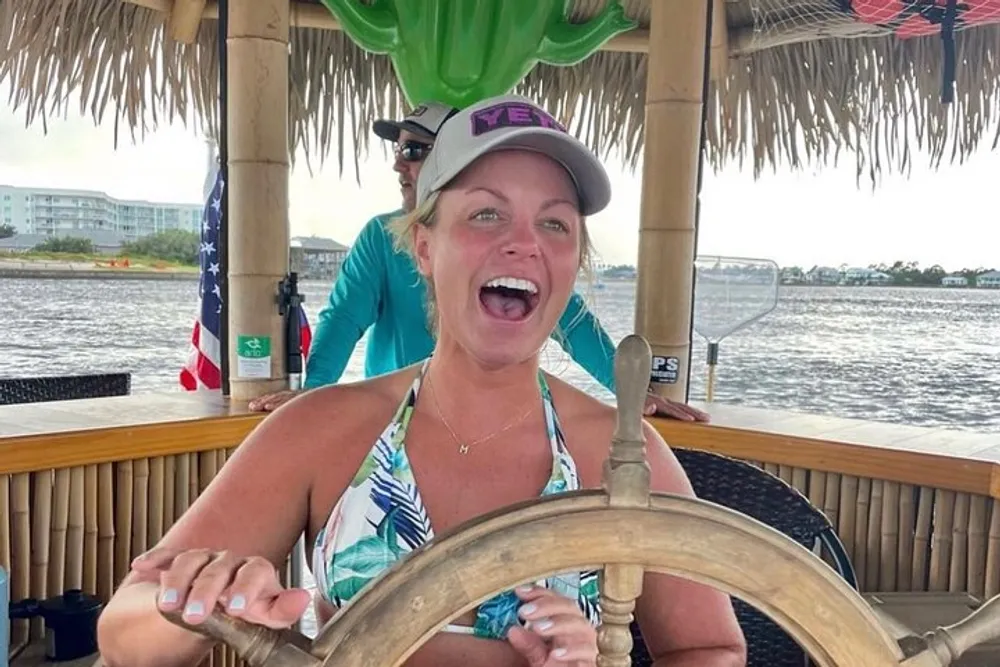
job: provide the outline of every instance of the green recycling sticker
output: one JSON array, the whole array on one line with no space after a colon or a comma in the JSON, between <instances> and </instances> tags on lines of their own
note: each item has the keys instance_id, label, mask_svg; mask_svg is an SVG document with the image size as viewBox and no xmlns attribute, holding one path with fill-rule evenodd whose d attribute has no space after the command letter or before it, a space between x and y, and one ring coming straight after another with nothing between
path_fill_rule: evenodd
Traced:
<instances>
[{"instance_id":1,"label":"green recycling sticker","mask_svg":"<svg viewBox=\"0 0 1000 667\"><path fill-rule=\"evenodd\" d=\"M237 376L243 378L271 378L271 340L269 336L256 336L238 335L237 340Z\"/></svg>"}]
</instances>

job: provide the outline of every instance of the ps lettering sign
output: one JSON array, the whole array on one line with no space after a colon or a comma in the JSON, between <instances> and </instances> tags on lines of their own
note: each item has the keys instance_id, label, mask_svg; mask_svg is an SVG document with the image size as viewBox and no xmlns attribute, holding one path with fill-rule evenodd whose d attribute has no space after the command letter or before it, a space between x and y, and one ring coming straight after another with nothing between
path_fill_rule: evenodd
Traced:
<instances>
[{"instance_id":1,"label":"ps lettering sign","mask_svg":"<svg viewBox=\"0 0 1000 667\"><path fill-rule=\"evenodd\" d=\"M651 382L663 384L676 384L678 380L679 366L679 359L675 357L653 356L651 368Z\"/></svg>"},{"instance_id":2,"label":"ps lettering sign","mask_svg":"<svg viewBox=\"0 0 1000 667\"><path fill-rule=\"evenodd\" d=\"M503 128L520 127L542 127L554 129L563 132L567 131L553 117L536 108L523 103L505 102L485 108L474 113L471 118L472 134L477 136Z\"/></svg>"}]
</instances>

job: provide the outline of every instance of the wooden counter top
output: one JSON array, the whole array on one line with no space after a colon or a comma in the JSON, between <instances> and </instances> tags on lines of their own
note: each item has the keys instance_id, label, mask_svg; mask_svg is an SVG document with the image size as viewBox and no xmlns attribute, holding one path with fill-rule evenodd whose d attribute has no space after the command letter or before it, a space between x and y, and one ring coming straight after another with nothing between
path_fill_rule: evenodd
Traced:
<instances>
[{"instance_id":1,"label":"wooden counter top","mask_svg":"<svg viewBox=\"0 0 1000 667\"><path fill-rule=\"evenodd\" d=\"M173 392L4 406L0 406L0 473L12 473L51 468L68 467L119 460L212 450L238 444L265 415L249 412L245 406L232 405L219 394L207 392Z\"/></svg>"},{"instance_id":2,"label":"wooden counter top","mask_svg":"<svg viewBox=\"0 0 1000 667\"><path fill-rule=\"evenodd\" d=\"M995 434L901 425L825 416L734 406L696 404L711 413L713 423L706 425L658 419L653 423L669 445L705 450L743 459L966 492L1000 498L1000 433Z\"/></svg>"},{"instance_id":3,"label":"wooden counter top","mask_svg":"<svg viewBox=\"0 0 1000 667\"><path fill-rule=\"evenodd\" d=\"M745 459L901 481L1000 497L1000 434L981 433L890 424L730 405L695 403L712 414L712 424L705 425L658 419L652 421L670 445L709 450ZM177 392L94 399L0 406L0 474L228 447L238 444L263 417L212 392Z\"/></svg>"},{"instance_id":4,"label":"wooden counter top","mask_svg":"<svg viewBox=\"0 0 1000 667\"><path fill-rule=\"evenodd\" d=\"M101 398L8 405L0 405L0 442L7 438L44 434L49 435L81 430L117 428L212 418L244 416L257 420L261 415L249 412L246 408L231 404L217 392L183 392L177 391Z\"/></svg>"}]
</instances>

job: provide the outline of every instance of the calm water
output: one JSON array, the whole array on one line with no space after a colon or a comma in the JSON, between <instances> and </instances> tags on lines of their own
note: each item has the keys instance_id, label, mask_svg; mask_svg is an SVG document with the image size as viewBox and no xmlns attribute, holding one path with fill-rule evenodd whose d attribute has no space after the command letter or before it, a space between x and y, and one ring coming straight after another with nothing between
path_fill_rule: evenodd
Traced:
<instances>
[{"instance_id":1,"label":"calm water","mask_svg":"<svg viewBox=\"0 0 1000 667\"><path fill-rule=\"evenodd\" d=\"M716 385L716 401L905 424L932 425L1000 433L1000 325L1000 290L809 287L782 287L777 308L762 320L722 340ZM187 356L192 321L197 305L196 281L0 280L0 377L114 371L133 372L133 392L178 391L177 373ZM605 289L591 291L588 298L614 341L630 332L634 309L634 283L608 283ZM552 343L545 350L543 363L547 369L606 400L612 397ZM692 398L703 398L706 374L704 341L696 336L693 360ZM326 282L304 282L307 314L313 323L328 291ZM363 342L356 349L344 379L361 379L363 371Z\"/></svg>"}]
</instances>

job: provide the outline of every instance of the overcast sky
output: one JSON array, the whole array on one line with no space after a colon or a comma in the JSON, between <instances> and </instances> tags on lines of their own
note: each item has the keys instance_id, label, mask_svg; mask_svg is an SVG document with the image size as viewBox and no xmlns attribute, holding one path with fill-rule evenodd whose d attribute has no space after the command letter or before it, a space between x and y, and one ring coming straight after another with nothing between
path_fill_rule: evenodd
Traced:
<instances>
[{"instance_id":1,"label":"overcast sky","mask_svg":"<svg viewBox=\"0 0 1000 667\"><path fill-rule=\"evenodd\" d=\"M909 178L887 175L874 193L866 179L857 184L851 155L841 167L828 167L819 172L766 174L755 181L749 169L731 168L717 175L706 170L702 198L700 253L772 259L783 265L867 265L871 263L916 260L926 267L937 262L949 270L982 266L1000 268L1000 214L997 197L1000 152L989 152L987 145L965 165L930 171L923 156ZM96 128L90 119L75 115L66 120L50 120L47 136L39 123L25 130L22 111L0 110L0 184L99 190L123 199L197 203L201 197L206 165L206 144L195 130L179 124L162 127L135 146L125 132L119 149L114 149L112 123ZM397 208L400 197L388 155L376 149L361 166L361 187L355 181L353 165L348 163L341 178L334 158L310 175L302 158L291 176L291 222L293 235L317 234L350 244L363 224L374 214ZM637 250L641 170L632 175L615 162L608 162L615 193L611 206L591 222L592 237L605 262L634 264Z\"/></svg>"}]
</instances>

